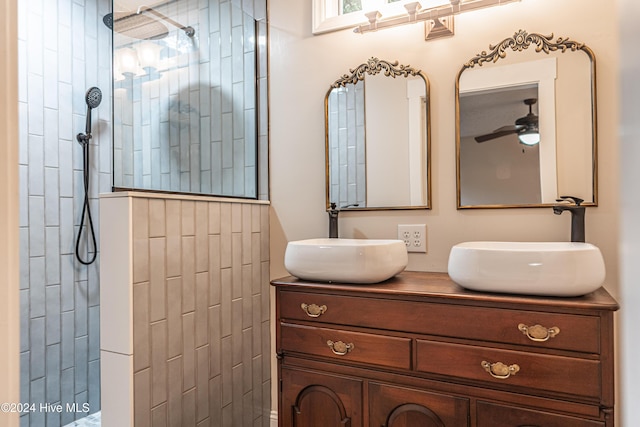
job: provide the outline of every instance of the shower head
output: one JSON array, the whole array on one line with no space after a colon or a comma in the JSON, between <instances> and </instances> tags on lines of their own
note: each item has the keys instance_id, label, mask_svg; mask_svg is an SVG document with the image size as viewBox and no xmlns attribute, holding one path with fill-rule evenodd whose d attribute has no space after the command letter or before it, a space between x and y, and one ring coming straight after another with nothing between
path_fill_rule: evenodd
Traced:
<instances>
[{"instance_id":1,"label":"shower head","mask_svg":"<svg viewBox=\"0 0 640 427\"><path fill-rule=\"evenodd\" d=\"M85 101L87 105L86 122L85 136L89 139L91 138L91 122L92 124L91 115L91 110L99 106L101 102L102 98L102 94L101 90L97 87L91 87L86 93L85 97Z\"/></svg>"},{"instance_id":2,"label":"shower head","mask_svg":"<svg viewBox=\"0 0 640 427\"><path fill-rule=\"evenodd\" d=\"M140 6L136 12L116 12L107 14L103 17L103 21L106 26L114 31L132 38L147 40L156 40L161 39L167 36L169 31L166 25L146 14L150 14L162 20L183 31L188 37L192 37L196 34L194 28L190 26L185 26L179 23L165 15L148 6Z\"/></svg>"},{"instance_id":3,"label":"shower head","mask_svg":"<svg viewBox=\"0 0 640 427\"><path fill-rule=\"evenodd\" d=\"M101 102L102 98L102 94L101 90L97 87L91 87L87 92L85 98L87 106L91 109L98 107Z\"/></svg>"},{"instance_id":4,"label":"shower head","mask_svg":"<svg viewBox=\"0 0 640 427\"><path fill-rule=\"evenodd\" d=\"M104 24L110 29L120 34L133 38L143 40L158 40L168 36L168 28L162 23L150 17L138 13L124 12L115 12L107 14L103 18Z\"/></svg>"}]
</instances>

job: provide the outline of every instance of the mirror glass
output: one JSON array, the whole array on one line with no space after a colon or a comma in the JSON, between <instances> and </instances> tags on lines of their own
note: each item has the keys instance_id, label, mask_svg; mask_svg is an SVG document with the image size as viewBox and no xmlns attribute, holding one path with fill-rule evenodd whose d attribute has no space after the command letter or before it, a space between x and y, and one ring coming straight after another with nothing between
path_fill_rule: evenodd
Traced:
<instances>
[{"instance_id":1,"label":"mirror glass","mask_svg":"<svg viewBox=\"0 0 640 427\"><path fill-rule=\"evenodd\" d=\"M430 209L429 166L429 130L428 79L422 71L398 64L372 58L333 83L325 98L327 210L334 203L340 209Z\"/></svg>"},{"instance_id":2,"label":"mirror glass","mask_svg":"<svg viewBox=\"0 0 640 427\"><path fill-rule=\"evenodd\" d=\"M583 44L564 38L557 38L519 31L512 37L490 47L464 64L456 82L457 196L458 208L490 208L550 206L561 196L575 196L585 200L584 205L597 205L597 190L595 59L591 50Z\"/></svg>"}]
</instances>

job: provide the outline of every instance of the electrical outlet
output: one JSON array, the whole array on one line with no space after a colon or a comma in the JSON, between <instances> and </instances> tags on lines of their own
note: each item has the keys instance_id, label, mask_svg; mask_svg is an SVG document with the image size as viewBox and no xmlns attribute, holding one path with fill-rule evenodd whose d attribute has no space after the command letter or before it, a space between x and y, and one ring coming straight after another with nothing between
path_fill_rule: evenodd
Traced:
<instances>
[{"instance_id":1,"label":"electrical outlet","mask_svg":"<svg viewBox=\"0 0 640 427\"><path fill-rule=\"evenodd\" d=\"M427 242L426 237L426 224L403 224L398 226L398 239L403 240L408 252L414 252L425 253L427 252L426 245Z\"/></svg>"}]
</instances>

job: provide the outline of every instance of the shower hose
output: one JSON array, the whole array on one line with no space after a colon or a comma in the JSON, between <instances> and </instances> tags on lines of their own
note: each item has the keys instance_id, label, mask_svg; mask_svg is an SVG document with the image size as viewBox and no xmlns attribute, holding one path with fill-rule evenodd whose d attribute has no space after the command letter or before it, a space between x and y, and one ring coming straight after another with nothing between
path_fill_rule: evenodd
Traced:
<instances>
[{"instance_id":1,"label":"shower hose","mask_svg":"<svg viewBox=\"0 0 640 427\"><path fill-rule=\"evenodd\" d=\"M89 141L88 139L81 142L83 153L83 170L84 192L84 199L80 225L76 242L75 252L77 260L84 265L90 265L95 261L97 256L96 237L90 209L89 200ZM90 255L87 261L83 259L80 253L80 246L82 231L84 227L85 217L88 219L88 226L90 233L91 243L94 249L93 253L89 252L90 246L87 247L87 251Z\"/></svg>"}]
</instances>

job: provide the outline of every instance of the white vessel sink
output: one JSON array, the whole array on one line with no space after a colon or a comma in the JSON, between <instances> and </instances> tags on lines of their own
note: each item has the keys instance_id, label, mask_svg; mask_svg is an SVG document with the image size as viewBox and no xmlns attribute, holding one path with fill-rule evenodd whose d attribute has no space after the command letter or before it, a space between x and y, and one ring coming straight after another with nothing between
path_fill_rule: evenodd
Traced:
<instances>
[{"instance_id":1,"label":"white vessel sink","mask_svg":"<svg viewBox=\"0 0 640 427\"><path fill-rule=\"evenodd\" d=\"M605 276L605 266L600 250L594 245L587 243L563 242L466 242L454 246L451 250L448 265L448 273L453 281L468 289L479 291L566 297L583 295L598 289L603 283Z\"/></svg>"},{"instance_id":2,"label":"white vessel sink","mask_svg":"<svg viewBox=\"0 0 640 427\"><path fill-rule=\"evenodd\" d=\"M296 277L307 280L352 283L375 283L383 281L392 277L404 270L408 262L408 255L404 242L400 240L348 239L336 238L318 238L289 242L286 249L284 263L288 272Z\"/></svg>"}]
</instances>

